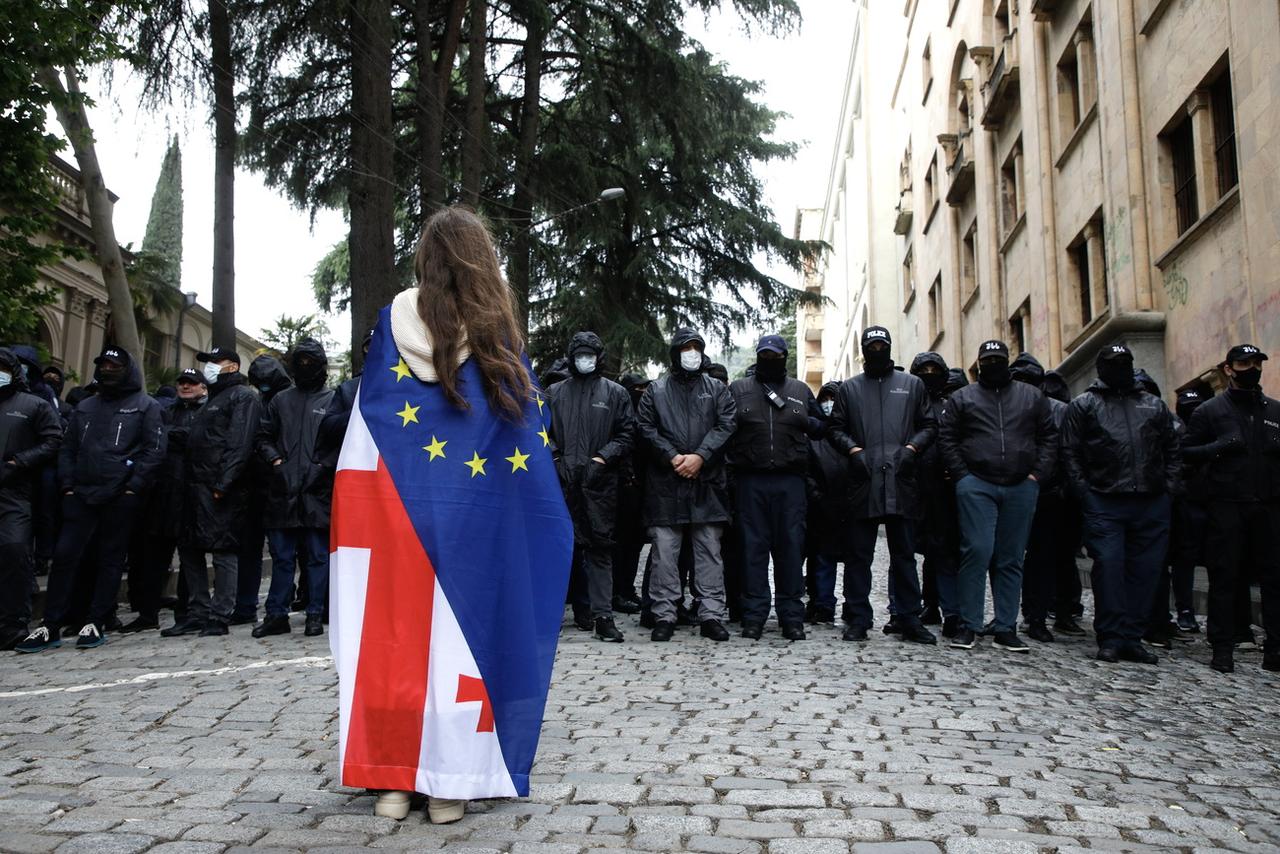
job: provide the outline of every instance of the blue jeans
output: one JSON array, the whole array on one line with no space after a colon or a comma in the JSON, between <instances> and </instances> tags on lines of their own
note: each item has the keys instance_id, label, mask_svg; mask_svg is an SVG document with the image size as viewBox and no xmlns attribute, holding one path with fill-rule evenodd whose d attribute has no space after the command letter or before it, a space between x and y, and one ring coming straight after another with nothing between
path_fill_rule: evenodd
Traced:
<instances>
[{"instance_id":1,"label":"blue jeans","mask_svg":"<svg viewBox=\"0 0 1280 854\"><path fill-rule=\"evenodd\" d=\"M806 561L806 585L809 601L815 607L834 612L837 604L835 589L838 558L828 555L810 554Z\"/></svg>"},{"instance_id":2,"label":"blue jeans","mask_svg":"<svg viewBox=\"0 0 1280 854\"><path fill-rule=\"evenodd\" d=\"M328 601L329 571L329 530L322 528L269 529L267 535L272 561L272 575L265 608L267 617L287 616L294 593L294 572L299 551L303 552L309 595L307 616L323 614Z\"/></svg>"},{"instance_id":3,"label":"blue jeans","mask_svg":"<svg viewBox=\"0 0 1280 854\"><path fill-rule=\"evenodd\" d=\"M1166 559L1170 522L1171 501L1168 495L1109 495L1090 491L1082 500L1086 549L1094 561L1091 580L1094 595L1095 633L1100 647L1133 645L1139 643L1146 629L1160 574Z\"/></svg>"},{"instance_id":4,"label":"blue jeans","mask_svg":"<svg viewBox=\"0 0 1280 854\"><path fill-rule=\"evenodd\" d=\"M1011 632L1015 629L1021 594L1023 561L1039 493L1039 483L1028 479L1011 486L990 483L972 475L967 475L956 484L956 490L961 538L961 558L958 585L959 612L966 628L975 632L982 631L987 571L990 566L994 609L994 628L996 632Z\"/></svg>"}]
</instances>

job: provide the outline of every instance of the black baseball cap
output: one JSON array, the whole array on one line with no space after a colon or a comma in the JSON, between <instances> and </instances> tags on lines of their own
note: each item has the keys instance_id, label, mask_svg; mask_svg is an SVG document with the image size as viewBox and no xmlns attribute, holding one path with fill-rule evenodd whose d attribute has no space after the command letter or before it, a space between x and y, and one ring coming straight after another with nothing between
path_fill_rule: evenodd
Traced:
<instances>
[{"instance_id":1,"label":"black baseball cap","mask_svg":"<svg viewBox=\"0 0 1280 854\"><path fill-rule=\"evenodd\" d=\"M130 358L127 352L122 348L114 346L109 346L104 348L100 355L94 359L94 365L100 365L104 362L110 361L118 365L127 367L130 362Z\"/></svg>"},{"instance_id":2,"label":"black baseball cap","mask_svg":"<svg viewBox=\"0 0 1280 854\"><path fill-rule=\"evenodd\" d=\"M756 348L757 353L769 351L784 355L788 354L788 348L784 338L776 334L769 334L761 337L758 342Z\"/></svg>"},{"instance_id":3,"label":"black baseball cap","mask_svg":"<svg viewBox=\"0 0 1280 854\"><path fill-rule=\"evenodd\" d=\"M1180 405L1186 404L1199 403L1208 399L1213 395L1207 395L1199 389L1195 388L1187 388L1178 392L1177 397L1177 403Z\"/></svg>"},{"instance_id":4,"label":"black baseball cap","mask_svg":"<svg viewBox=\"0 0 1280 854\"><path fill-rule=\"evenodd\" d=\"M993 339L985 342L979 346L978 357L979 360L989 357L999 357L1008 362L1010 353L1007 345L1002 341Z\"/></svg>"},{"instance_id":5,"label":"black baseball cap","mask_svg":"<svg viewBox=\"0 0 1280 854\"><path fill-rule=\"evenodd\" d=\"M191 368L182 371L176 379L176 384L188 383L206 385L206 381L202 373Z\"/></svg>"},{"instance_id":6,"label":"black baseball cap","mask_svg":"<svg viewBox=\"0 0 1280 854\"><path fill-rule=\"evenodd\" d=\"M891 337L888 329L882 326L870 326L863 331L861 338L861 346L865 348L869 344L876 341L882 341L886 344L891 345Z\"/></svg>"},{"instance_id":7,"label":"black baseball cap","mask_svg":"<svg viewBox=\"0 0 1280 854\"><path fill-rule=\"evenodd\" d=\"M1250 344L1239 344L1230 348L1224 361L1228 363L1240 360L1254 359L1255 358L1264 361L1268 360L1268 356L1258 348Z\"/></svg>"},{"instance_id":8,"label":"black baseball cap","mask_svg":"<svg viewBox=\"0 0 1280 854\"><path fill-rule=\"evenodd\" d=\"M210 351L206 352L197 353L197 360L204 362L220 362L229 361L238 364L243 364L239 354L233 349L227 347L215 346Z\"/></svg>"},{"instance_id":9,"label":"black baseball cap","mask_svg":"<svg viewBox=\"0 0 1280 854\"><path fill-rule=\"evenodd\" d=\"M1124 343L1115 343L1104 347L1098 352L1097 359L1098 362L1114 359L1133 359L1132 351Z\"/></svg>"}]
</instances>

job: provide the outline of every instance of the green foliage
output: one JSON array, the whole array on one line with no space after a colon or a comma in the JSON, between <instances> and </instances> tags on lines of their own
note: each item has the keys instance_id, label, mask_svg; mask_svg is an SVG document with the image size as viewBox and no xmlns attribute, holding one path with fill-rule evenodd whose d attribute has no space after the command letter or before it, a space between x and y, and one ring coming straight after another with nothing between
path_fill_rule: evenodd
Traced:
<instances>
[{"instance_id":1,"label":"green foliage","mask_svg":"<svg viewBox=\"0 0 1280 854\"><path fill-rule=\"evenodd\" d=\"M312 286L317 305L325 312L346 311L350 305L350 263L349 242L344 239L336 244L317 264L312 273Z\"/></svg>"},{"instance_id":2,"label":"green foliage","mask_svg":"<svg viewBox=\"0 0 1280 854\"><path fill-rule=\"evenodd\" d=\"M276 319L274 327L262 329L258 338L281 354L288 354L299 340L310 337L316 339L328 351L332 346L327 325L315 314L296 317L282 315Z\"/></svg>"},{"instance_id":3,"label":"green foliage","mask_svg":"<svg viewBox=\"0 0 1280 854\"><path fill-rule=\"evenodd\" d=\"M160 268L157 273L163 282L176 291L181 291L181 266L183 254L183 198L181 152L175 135L165 154L153 196L145 233L142 244L142 251L153 256Z\"/></svg>"},{"instance_id":4,"label":"green foliage","mask_svg":"<svg viewBox=\"0 0 1280 854\"><path fill-rule=\"evenodd\" d=\"M776 332L785 340L788 348L787 363L787 375L793 377L798 377L798 357L797 324L795 314L791 313Z\"/></svg>"}]
</instances>

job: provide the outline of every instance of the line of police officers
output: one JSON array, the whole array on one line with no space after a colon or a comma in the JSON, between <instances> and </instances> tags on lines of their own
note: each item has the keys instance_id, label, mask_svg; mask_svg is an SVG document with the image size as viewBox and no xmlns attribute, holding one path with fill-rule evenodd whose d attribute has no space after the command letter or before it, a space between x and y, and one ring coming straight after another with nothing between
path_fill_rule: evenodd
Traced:
<instances>
[{"instance_id":1,"label":"line of police officers","mask_svg":"<svg viewBox=\"0 0 1280 854\"><path fill-rule=\"evenodd\" d=\"M322 635L327 604L329 507L334 468L353 394L326 388L328 360L319 342L303 338L288 353L289 370L271 355L258 356L244 375L240 354L223 346L198 355L204 371L184 370L170 395L147 395L131 353L108 345L95 360L94 382L62 410L60 373L51 368L41 374L29 347L0 350L0 647L33 654L60 646L64 630L77 633L76 648L89 650L105 643L109 628L128 633L159 628L159 612L173 554L179 554L180 578L175 624L159 632L164 636L226 636L230 625L257 622L264 535L272 556L273 570L262 622L251 631L254 637L290 632L289 609L306 611L305 634ZM47 557L49 577L41 625L29 632L35 557L43 563L42 540L53 542ZM116 616L118 591L127 566L133 621L121 626ZM295 566L301 570L301 584L295 584Z\"/></svg>"},{"instance_id":2,"label":"line of police officers","mask_svg":"<svg viewBox=\"0 0 1280 854\"><path fill-rule=\"evenodd\" d=\"M1194 566L1203 562L1209 569L1208 633L1214 670L1231 672L1235 645L1251 641L1248 590L1251 566L1260 572L1266 628L1263 668L1280 671L1280 404L1261 393L1260 376L1265 354L1251 345L1232 346L1221 366L1229 387L1218 397L1203 383L1181 391L1175 416L1125 344L1108 345L1096 357L1097 379L1072 401L1062 377L994 339L979 346L976 383L932 352L916 355L908 372L893 363L889 330L874 325L862 333L863 372L813 393L785 371L787 345L777 334L761 337L750 375L733 383L704 356L705 340L692 329L675 330L669 371L655 382L630 374L617 384L603 376L604 346L593 332L579 332L543 382L552 411L552 450L575 528L575 558L570 590L576 626L606 641L623 641L612 613L639 613L653 641L669 641L678 624L698 624L703 637L727 641L726 622L741 620L743 638L760 639L772 605L784 639L803 640L806 622L835 622L835 568L844 563L843 639L866 642L872 627L871 568L878 532L884 528L889 554L890 618L884 631L923 645L937 642L925 625L940 623L952 649L972 649L983 634L1000 650L1029 652L1016 630L1019 606L1026 636L1047 644L1058 634L1084 636L1076 554L1083 540L1091 560L1098 660L1157 663L1150 649L1199 631L1191 597ZM639 599L634 595L639 555L644 540L652 544ZM988 584L994 609L990 622L984 613ZM1169 617L1171 588L1178 614ZM923 586L915 564L923 556Z\"/></svg>"}]
</instances>

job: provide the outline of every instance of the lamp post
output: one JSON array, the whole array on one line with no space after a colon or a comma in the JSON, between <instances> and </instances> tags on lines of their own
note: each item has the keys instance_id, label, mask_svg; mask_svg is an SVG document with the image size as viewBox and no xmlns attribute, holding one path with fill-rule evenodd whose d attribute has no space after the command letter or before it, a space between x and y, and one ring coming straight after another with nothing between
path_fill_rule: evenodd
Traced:
<instances>
[{"instance_id":1,"label":"lamp post","mask_svg":"<svg viewBox=\"0 0 1280 854\"><path fill-rule=\"evenodd\" d=\"M196 304L198 295L195 291L183 292L183 302L179 311L175 339L175 346L174 365L175 371L181 372L182 345L184 336L184 324L186 312Z\"/></svg>"},{"instance_id":2,"label":"lamp post","mask_svg":"<svg viewBox=\"0 0 1280 854\"><path fill-rule=\"evenodd\" d=\"M619 187L603 189L596 199L570 208L530 224L525 230L528 231L541 225L569 214L605 202L621 198L626 195L626 189Z\"/></svg>"}]
</instances>

